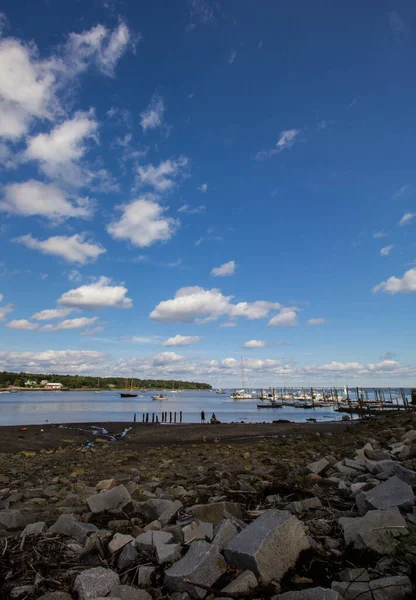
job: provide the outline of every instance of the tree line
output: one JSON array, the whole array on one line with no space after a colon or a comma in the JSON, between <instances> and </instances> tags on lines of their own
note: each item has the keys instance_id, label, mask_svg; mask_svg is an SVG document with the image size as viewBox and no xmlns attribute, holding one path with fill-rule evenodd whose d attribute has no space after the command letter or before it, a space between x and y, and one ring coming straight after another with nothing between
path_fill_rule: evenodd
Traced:
<instances>
[{"instance_id":1,"label":"tree line","mask_svg":"<svg viewBox=\"0 0 416 600\"><path fill-rule=\"evenodd\" d=\"M39 387L41 380L46 380L51 383L61 383L64 388L75 389L87 388L108 389L114 388L119 389L130 388L131 380L121 377L99 377L79 375L37 374L22 372L18 373L12 372L4 371L0 373L0 387L5 388L10 386L21 387L25 387L26 381L35 382ZM179 380L168 380L138 379L134 378L134 388L149 389L211 389L211 385L204 383L183 381Z\"/></svg>"}]
</instances>

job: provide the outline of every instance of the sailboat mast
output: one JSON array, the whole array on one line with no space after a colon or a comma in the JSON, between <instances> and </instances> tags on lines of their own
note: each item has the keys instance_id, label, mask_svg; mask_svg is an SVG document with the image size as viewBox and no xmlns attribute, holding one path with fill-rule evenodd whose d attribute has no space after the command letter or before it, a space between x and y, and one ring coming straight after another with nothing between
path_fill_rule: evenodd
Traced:
<instances>
[{"instance_id":1,"label":"sailboat mast","mask_svg":"<svg viewBox=\"0 0 416 600\"><path fill-rule=\"evenodd\" d=\"M241 367L242 383L242 387L243 391L245 388L244 375L243 360L241 356Z\"/></svg>"}]
</instances>

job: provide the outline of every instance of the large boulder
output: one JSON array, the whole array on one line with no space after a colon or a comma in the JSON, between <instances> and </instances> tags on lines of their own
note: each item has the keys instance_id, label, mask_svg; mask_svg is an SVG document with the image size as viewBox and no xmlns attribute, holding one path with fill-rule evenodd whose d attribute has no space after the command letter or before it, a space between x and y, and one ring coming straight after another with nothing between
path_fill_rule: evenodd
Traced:
<instances>
[{"instance_id":1,"label":"large boulder","mask_svg":"<svg viewBox=\"0 0 416 600\"><path fill-rule=\"evenodd\" d=\"M393 507L401 507L412 506L414 501L414 495L411 486L404 482L396 475L395 475L369 491L365 495L365 499L371 508L383 510L386 510Z\"/></svg>"},{"instance_id":2,"label":"large boulder","mask_svg":"<svg viewBox=\"0 0 416 600\"><path fill-rule=\"evenodd\" d=\"M294 516L290 512L271 509L266 511L246 528L228 542L224 548L224 554L228 562L239 569L252 571L261 578L263 582L268 583L274 579L280 581L286 572L295 565L300 552L310 547L308 539L303 524Z\"/></svg>"},{"instance_id":3,"label":"large boulder","mask_svg":"<svg viewBox=\"0 0 416 600\"><path fill-rule=\"evenodd\" d=\"M119 508L131 501L131 497L124 485L121 484L107 491L102 492L89 497L87 500L88 508L94 513L100 513Z\"/></svg>"},{"instance_id":4,"label":"large boulder","mask_svg":"<svg viewBox=\"0 0 416 600\"><path fill-rule=\"evenodd\" d=\"M396 543L394 538L408 533L408 531L405 520L396 507L385 511L380 510L368 511L365 516L356 518L343 517L339 519L339 523L343 529L345 543L353 545L355 549L360 550L366 549L371 550L380 554L394 554Z\"/></svg>"},{"instance_id":5,"label":"large boulder","mask_svg":"<svg viewBox=\"0 0 416 600\"><path fill-rule=\"evenodd\" d=\"M208 586L212 586L225 572L227 568L225 561L216 546L201 540L193 543L185 556L171 567L165 571L165 586L169 591L188 592L191 597L196 598L204 598L207 592L191 583L201 583Z\"/></svg>"},{"instance_id":6,"label":"large boulder","mask_svg":"<svg viewBox=\"0 0 416 600\"><path fill-rule=\"evenodd\" d=\"M74 590L78 595L79 600L87 600L108 595L112 589L120 583L118 574L111 570L100 566L95 568L89 569L77 575L74 586Z\"/></svg>"},{"instance_id":7,"label":"large boulder","mask_svg":"<svg viewBox=\"0 0 416 600\"><path fill-rule=\"evenodd\" d=\"M242 519L242 512L240 504L228 502L215 502L215 503L195 505L189 508L189 512L193 515L194 518L204 522L213 523L211 524L217 525L225 518L230 517L230 516L238 519Z\"/></svg>"}]
</instances>

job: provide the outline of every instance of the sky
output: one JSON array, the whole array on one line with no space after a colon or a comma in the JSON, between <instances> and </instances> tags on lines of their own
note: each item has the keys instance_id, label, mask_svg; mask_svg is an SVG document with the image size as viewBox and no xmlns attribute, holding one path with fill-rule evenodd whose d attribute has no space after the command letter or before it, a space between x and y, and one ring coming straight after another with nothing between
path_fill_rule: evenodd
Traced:
<instances>
[{"instance_id":1,"label":"sky","mask_svg":"<svg viewBox=\"0 0 416 600\"><path fill-rule=\"evenodd\" d=\"M416 385L416 235L415 107L416 5L410 0L335 3L328 0L280 2L245 0L191 0L134 2L130 0L39 1L3 0L0 16L0 370L127 376L205 381L216 387L241 387L241 364L247 386Z\"/></svg>"}]
</instances>

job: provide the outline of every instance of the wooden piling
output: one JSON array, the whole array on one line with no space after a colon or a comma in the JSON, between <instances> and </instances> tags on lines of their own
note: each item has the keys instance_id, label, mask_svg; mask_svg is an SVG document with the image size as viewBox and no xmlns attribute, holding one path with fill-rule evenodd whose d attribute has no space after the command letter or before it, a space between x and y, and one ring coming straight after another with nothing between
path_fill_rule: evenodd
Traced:
<instances>
[{"instance_id":1,"label":"wooden piling","mask_svg":"<svg viewBox=\"0 0 416 600\"><path fill-rule=\"evenodd\" d=\"M174 422L176 425L176 410L174 413Z\"/></svg>"},{"instance_id":2,"label":"wooden piling","mask_svg":"<svg viewBox=\"0 0 416 600\"><path fill-rule=\"evenodd\" d=\"M180 422L182 425L182 411L180 411Z\"/></svg>"}]
</instances>

